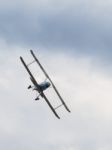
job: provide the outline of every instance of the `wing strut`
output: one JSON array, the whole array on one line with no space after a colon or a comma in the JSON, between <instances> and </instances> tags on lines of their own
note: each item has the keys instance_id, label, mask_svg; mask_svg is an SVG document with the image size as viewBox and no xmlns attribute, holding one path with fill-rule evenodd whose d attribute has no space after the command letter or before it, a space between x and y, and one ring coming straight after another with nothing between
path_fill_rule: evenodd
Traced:
<instances>
[{"instance_id":1,"label":"wing strut","mask_svg":"<svg viewBox=\"0 0 112 150\"><path fill-rule=\"evenodd\" d=\"M69 108L67 106L62 98L54 84L50 78L45 70L42 66L39 61L36 57L32 50L30 50L31 53L37 63L40 67L47 78L48 78L52 85L59 98L67 111L70 112Z\"/></svg>"}]
</instances>

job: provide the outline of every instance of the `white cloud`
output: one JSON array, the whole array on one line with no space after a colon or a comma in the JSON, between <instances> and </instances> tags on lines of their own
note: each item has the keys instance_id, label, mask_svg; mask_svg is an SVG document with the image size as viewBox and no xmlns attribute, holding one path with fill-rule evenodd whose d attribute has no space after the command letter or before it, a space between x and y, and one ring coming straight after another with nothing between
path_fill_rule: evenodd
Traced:
<instances>
[{"instance_id":1,"label":"white cloud","mask_svg":"<svg viewBox=\"0 0 112 150\"><path fill-rule=\"evenodd\" d=\"M109 74L104 72L104 68L100 68L103 66L97 66L93 63L97 59L93 57L83 56L75 56L68 53L58 52L41 51L39 50L35 52L41 62L53 80L71 111L70 115L63 107L57 110L62 120L57 120L43 99L37 102L32 100L36 97L31 91L27 91L27 86L30 82L26 71L19 60L19 55L23 56L25 60L30 60L30 55L29 51L25 51L19 47L14 53L14 48L9 48L13 51L2 51L2 62L5 62L0 66L2 69L0 76L0 90L2 91L0 97L1 102L0 107L0 114L1 118L0 131L1 133L0 138L2 143L1 147L5 150L8 148L13 150L15 147L19 149L32 149L39 148L43 150L46 149L66 149L85 150L90 149L97 150L103 147L109 150L112 148L111 140L112 138L112 132L111 128L112 124L112 108L111 110L112 102L112 93L111 95L112 87L112 79ZM48 95L52 103L55 103L57 100L56 96L49 91ZM4 88L4 83L8 88L9 89ZM7 61L6 61L5 56L7 56ZM16 145L12 144L15 142Z\"/></svg>"}]
</instances>

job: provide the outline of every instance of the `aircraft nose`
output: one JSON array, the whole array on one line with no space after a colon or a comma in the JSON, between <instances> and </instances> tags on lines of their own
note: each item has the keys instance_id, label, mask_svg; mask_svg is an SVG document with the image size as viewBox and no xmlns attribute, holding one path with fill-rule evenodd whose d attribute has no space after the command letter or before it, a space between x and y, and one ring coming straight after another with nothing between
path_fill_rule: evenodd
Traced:
<instances>
[{"instance_id":1,"label":"aircraft nose","mask_svg":"<svg viewBox=\"0 0 112 150\"><path fill-rule=\"evenodd\" d=\"M48 87L51 85L48 81Z\"/></svg>"}]
</instances>

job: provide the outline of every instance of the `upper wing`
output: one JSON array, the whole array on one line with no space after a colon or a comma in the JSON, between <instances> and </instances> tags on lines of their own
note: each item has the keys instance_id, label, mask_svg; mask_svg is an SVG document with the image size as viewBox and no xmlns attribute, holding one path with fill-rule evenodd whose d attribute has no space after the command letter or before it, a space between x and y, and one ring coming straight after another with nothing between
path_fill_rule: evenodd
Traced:
<instances>
[{"instance_id":1,"label":"upper wing","mask_svg":"<svg viewBox=\"0 0 112 150\"><path fill-rule=\"evenodd\" d=\"M54 84L50 78L45 70L42 66L39 61L36 57L32 50L30 50L31 53L35 60L38 64L47 78L48 78L52 85L54 89L61 101L64 106L69 113L70 111L69 109L62 98Z\"/></svg>"},{"instance_id":2,"label":"upper wing","mask_svg":"<svg viewBox=\"0 0 112 150\"><path fill-rule=\"evenodd\" d=\"M38 89L39 91L40 89L40 88L37 82L29 69L24 61L22 57L20 57L20 59L26 69L30 76L30 78L33 83Z\"/></svg>"}]
</instances>

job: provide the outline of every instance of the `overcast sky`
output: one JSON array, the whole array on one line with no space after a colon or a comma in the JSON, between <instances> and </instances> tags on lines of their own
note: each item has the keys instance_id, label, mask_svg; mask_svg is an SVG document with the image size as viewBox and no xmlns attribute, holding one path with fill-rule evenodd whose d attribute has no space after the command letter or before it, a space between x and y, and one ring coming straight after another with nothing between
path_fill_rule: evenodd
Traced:
<instances>
[{"instance_id":1,"label":"overcast sky","mask_svg":"<svg viewBox=\"0 0 112 150\"><path fill-rule=\"evenodd\" d=\"M3 1L1 0L0 5L0 85L0 146L2 150L33 150L37 149L42 150L112 150L112 58L112 0L84 0L40 0L37 1L33 0L22 0L24 1L15 0ZM51 77L71 111L71 113L66 112L63 106L56 111L62 119L59 120L55 117L43 99L39 101L34 101L36 94L30 90L28 92L27 87L30 83L29 76L18 58L22 55L26 62L28 62L32 60L29 49L33 49L36 55ZM54 107L60 103L52 88L45 92ZM44 80L44 76L41 73L38 67L34 65L31 69L33 70L37 80L40 82L40 77Z\"/></svg>"}]
</instances>

